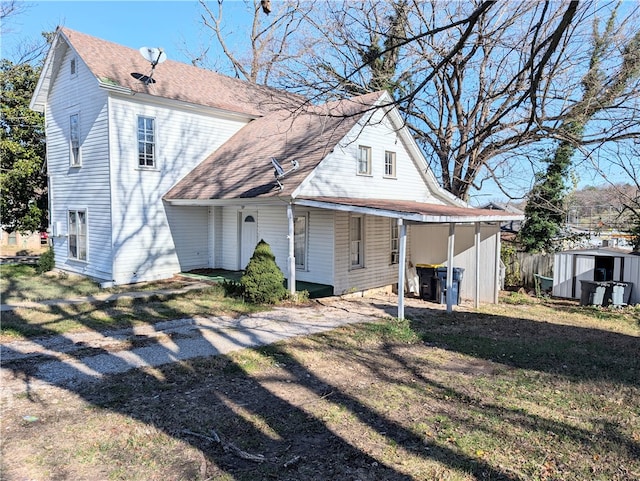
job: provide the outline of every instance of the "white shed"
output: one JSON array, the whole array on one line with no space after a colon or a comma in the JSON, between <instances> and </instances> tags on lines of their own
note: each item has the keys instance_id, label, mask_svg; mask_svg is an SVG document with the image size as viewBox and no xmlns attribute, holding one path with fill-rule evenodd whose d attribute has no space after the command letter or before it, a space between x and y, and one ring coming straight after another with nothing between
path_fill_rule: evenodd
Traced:
<instances>
[{"instance_id":1,"label":"white shed","mask_svg":"<svg viewBox=\"0 0 640 481\"><path fill-rule=\"evenodd\" d=\"M554 259L553 289L552 294L558 297L580 299L581 295L581 281L616 281L633 283L629 303L634 304L640 303L640 254L614 248L596 248L594 249L573 250L556 253Z\"/></svg>"}]
</instances>

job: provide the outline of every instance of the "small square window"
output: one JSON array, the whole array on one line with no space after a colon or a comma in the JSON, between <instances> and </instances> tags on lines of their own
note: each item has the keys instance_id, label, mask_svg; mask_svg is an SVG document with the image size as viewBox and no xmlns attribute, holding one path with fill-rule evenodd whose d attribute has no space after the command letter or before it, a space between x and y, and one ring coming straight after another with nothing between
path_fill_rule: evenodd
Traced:
<instances>
[{"instance_id":1,"label":"small square window","mask_svg":"<svg viewBox=\"0 0 640 481\"><path fill-rule=\"evenodd\" d=\"M385 165L384 176L390 178L396 178L396 152L385 151Z\"/></svg>"},{"instance_id":2,"label":"small square window","mask_svg":"<svg viewBox=\"0 0 640 481\"><path fill-rule=\"evenodd\" d=\"M358 164L357 173L360 175L371 175L371 148L364 146L359 146L358 151Z\"/></svg>"}]
</instances>

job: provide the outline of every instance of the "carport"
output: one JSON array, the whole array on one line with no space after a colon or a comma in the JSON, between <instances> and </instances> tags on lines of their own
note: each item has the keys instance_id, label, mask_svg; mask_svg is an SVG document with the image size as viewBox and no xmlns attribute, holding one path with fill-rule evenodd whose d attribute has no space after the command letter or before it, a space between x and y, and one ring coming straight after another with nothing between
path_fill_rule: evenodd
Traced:
<instances>
[{"instance_id":1,"label":"carport","mask_svg":"<svg viewBox=\"0 0 640 481\"><path fill-rule=\"evenodd\" d=\"M311 197L307 198L295 198L288 206L289 230L289 286L295 285L295 265L293 243L293 205L319 208L396 219L399 227L398 298L398 318L404 318L405 278L407 229L407 225L448 225L447 250L446 304L448 313L452 312L454 301L452 296L453 268L456 239L456 225L473 225L475 230L473 244L475 265L474 288L474 306L479 306L480 298L479 291L481 280L480 260L482 255L480 237L482 224L491 224L496 226L495 251L489 253L494 262L494 302L498 301L500 249L500 223L523 219L522 215L499 211L410 201L383 199L362 199L335 197Z\"/></svg>"}]
</instances>

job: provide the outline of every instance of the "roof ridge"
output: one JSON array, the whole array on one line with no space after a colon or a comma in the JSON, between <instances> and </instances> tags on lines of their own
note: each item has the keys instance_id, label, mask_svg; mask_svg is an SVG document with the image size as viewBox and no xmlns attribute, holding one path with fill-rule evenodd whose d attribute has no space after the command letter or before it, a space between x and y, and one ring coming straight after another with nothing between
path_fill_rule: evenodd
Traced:
<instances>
[{"instance_id":1,"label":"roof ridge","mask_svg":"<svg viewBox=\"0 0 640 481\"><path fill-rule=\"evenodd\" d=\"M308 102L306 97L281 89L244 80L175 60L169 59L155 68L154 83L146 85L130 75L137 71L148 71L149 64L136 49L103 39L66 27L60 26L57 30L78 54L97 78L137 92L193 103L256 116L281 107Z\"/></svg>"}]
</instances>

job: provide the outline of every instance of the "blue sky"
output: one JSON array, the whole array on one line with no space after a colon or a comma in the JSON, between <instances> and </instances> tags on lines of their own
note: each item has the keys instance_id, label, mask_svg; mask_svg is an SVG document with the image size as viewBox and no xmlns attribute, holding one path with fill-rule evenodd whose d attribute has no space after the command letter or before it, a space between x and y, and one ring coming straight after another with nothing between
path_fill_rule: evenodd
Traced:
<instances>
[{"instance_id":1,"label":"blue sky","mask_svg":"<svg viewBox=\"0 0 640 481\"><path fill-rule=\"evenodd\" d=\"M54 31L56 26L60 25L132 48L138 48L142 46L161 47L165 50L169 58L184 62L191 62L185 52L189 50L196 52L199 46L206 38L200 18L201 8L196 0L168 1L51 1L41 0L34 2L29 1L19 2L24 11L10 18L3 27L2 44L2 57L11 58L18 44L30 39L37 39L42 31ZM240 21L246 17L241 14L244 7L243 2L230 2L226 0L225 5L225 17L232 22L236 19Z\"/></svg>"}]
</instances>

